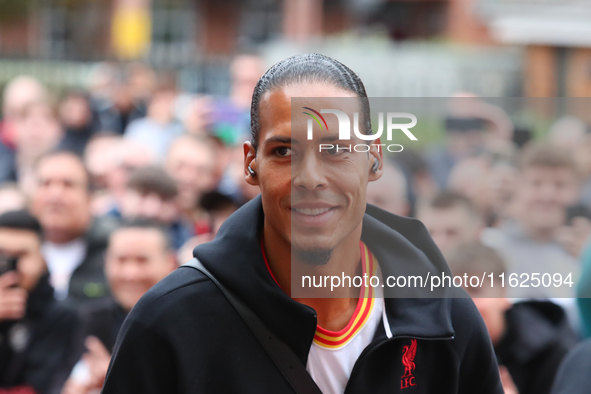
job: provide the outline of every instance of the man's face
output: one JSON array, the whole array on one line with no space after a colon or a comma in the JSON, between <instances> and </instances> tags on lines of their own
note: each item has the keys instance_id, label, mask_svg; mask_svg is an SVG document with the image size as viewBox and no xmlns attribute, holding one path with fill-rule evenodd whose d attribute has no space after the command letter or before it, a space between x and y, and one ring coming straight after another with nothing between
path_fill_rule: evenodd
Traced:
<instances>
[{"instance_id":1,"label":"man's face","mask_svg":"<svg viewBox=\"0 0 591 394\"><path fill-rule=\"evenodd\" d=\"M31 292L37 284L40 278L46 271L46 266L40 250L41 242L39 236L34 232L27 230L0 228L0 253L11 256L18 257L17 270L19 277L19 286L28 292Z\"/></svg>"},{"instance_id":2,"label":"man's face","mask_svg":"<svg viewBox=\"0 0 591 394\"><path fill-rule=\"evenodd\" d=\"M147 291L155 284L176 268L174 257L166 248L163 236L157 229L143 228L125 228L117 231L111 235L105 262L105 272L112 291L116 299L125 309L130 310L140 298Z\"/></svg>"},{"instance_id":3,"label":"man's face","mask_svg":"<svg viewBox=\"0 0 591 394\"><path fill-rule=\"evenodd\" d=\"M573 170L562 166L557 168L538 166L532 166L524 169L521 175L520 185L517 189L517 195L519 210L519 216L527 228L535 230L552 230L557 228L565 222L566 208L576 203L579 191L577 177Z\"/></svg>"},{"instance_id":4,"label":"man's face","mask_svg":"<svg viewBox=\"0 0 591 394\"><path fill-rule=\"evenodd\" d=\"M390 168L386 166L382 178L375 182L369 183L367 189L367 202L396 215L407 216L409 212L408 202L406 196L406 185L402 174L399 173L397 169Z\"/></svg>"},{"instance_id":5,"label":"man's face","mask_svg":"<svg viewBox=\"0 0 591 394\"><path fill-rule=\"evenodd\" d=\"M68 241L82 234L90 223L90 201L87 182L87 176L81 163L74 157L67 155L59 155L46 158L39 163L37 171L37 188L34 194L32 208L41 223L51 241L53 236L58 233L62 236L69 239L55 241Z\"/></svg>"},{"instance_id":6,"label":"man's face","mask_svg":"<svg viewBox=\"0 0 591 394\"><path fill-rule=\"evenodd\" d=\"M142 194L136 190L131 189L127 189L122 199L121 210L122 216L126 218L142 218L155 220L163 224L170 224L178 219L179 211L176 201L173 199L166 200L155 193Z\"/></svg>"},{"instance_id":7,"label":"man's face","mask_svg":"<svg viewBox=\"0 0 591 394\"><path fill-rule=\"evenodd\" d=\"M167 172L177 183L179 190L179 200L184 209L193 209L196 205L201 195L206 192L211 190L215 187L214 164L214 159L212 151L206 145L193 141L186 141L183 143L177 143L173 145L167 157L165 167Z\"/></svg>"},{"instance_id":8,"label":"man's face","mask_svg":"<svg viewBox=\"0 0 591 394\"><path fill-rule=\"evenodd\" d=\"M481 227L476 219L471 216L467 209L459 205L447 208L443 208L421 207L417 213L417 219L423 222L430 234L436 244L444 254L448 253L459 245L471 242L478 240Z\"/></svg>"},{"instance_id":9,"label":"man's face","mask_svg":"<svg viewBox=\"0 0 591 394\"><path fill-rule=\"evenodd\" d=\"M342 101L337 102L329 97L356 97L352 94L330 85L313 84L309 85L294 85L268 92L260 102L260 131L256 156L253 161L252 148L245 144L245 167L250 163L257 176L247 178L249 183L259 185L265 214L265 240L269 230L272 234L270 238L291 244L292 250L305 252L330 251L341 243L354 238L359 239L361 232L361 224L366 204L366 189L368 181L378 179L381 174L381 168L376 174L369 169L377 157L381 161L381 152L359 153L341 150L337 153L326 150L319 152L319 143L347 146L365 142L360 140L338 141L338 124L336 116L325 116L329 128L314 127L314 140L307 140L307 116L301 114L301 110L295 111L292 120L291 97L308 97L316 99L299 99L304 106L320 109L341 109L352 116L352 111L359 111L357 104L344 108Z\"/></svg>"}]
</instances>

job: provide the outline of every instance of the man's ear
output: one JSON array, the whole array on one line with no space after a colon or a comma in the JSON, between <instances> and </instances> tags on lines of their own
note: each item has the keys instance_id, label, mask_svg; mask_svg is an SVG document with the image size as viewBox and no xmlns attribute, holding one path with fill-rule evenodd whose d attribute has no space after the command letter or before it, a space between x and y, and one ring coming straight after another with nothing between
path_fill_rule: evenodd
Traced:
<instances>
[{"instance_id":1,"label":"man's ear","mask_svg":"<svg viewBox=\"0 0 591 394\"><path fill-rule=\"evenodd\" d=\"M383 172L383 151L380 146L381 142L379 137L370 145L370 149L369 166L368 170L369 172L369 181L376 181L382 176Z\"/></svg>"},{"instance_id":2,"label":"man's ear","mask_svg":"<svg viewBox=\"0 0 591 394\"><path fill-rule=\"evenodd\" d=\"M258 177L257 175L258 171L256 160L256 150L249 141L245 141L243 145L244 157L244 173L246 182L251 185L255 186L259 185Z\"/></svg>"}]
</instances>

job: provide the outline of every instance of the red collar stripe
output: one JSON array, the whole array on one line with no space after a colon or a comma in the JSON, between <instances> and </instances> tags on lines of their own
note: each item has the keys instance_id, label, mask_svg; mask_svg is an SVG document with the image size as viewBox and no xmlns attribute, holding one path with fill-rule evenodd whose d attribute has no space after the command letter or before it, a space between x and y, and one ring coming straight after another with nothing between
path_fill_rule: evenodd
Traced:
<instances>
[{"instance_id":1,"label":"red collar stripe","mask_svg":"<svg viewBox=\"0 0 591 394\"><path fill-rule=\"evenodd\" d=\"M360 295L356 309L351 319L345 328L337 332L330 331L318 326L314 337L314 343L320 346L327 348L336 349L342 347L352 339L361 329L367 321L370 315L374 305L374 289L370 286L361 286ZM362 275L368 274L368 278L376 274L377 262L375 257L363 242L360 241L360 246L362 265Z\"/></svg>"}]
</instances>

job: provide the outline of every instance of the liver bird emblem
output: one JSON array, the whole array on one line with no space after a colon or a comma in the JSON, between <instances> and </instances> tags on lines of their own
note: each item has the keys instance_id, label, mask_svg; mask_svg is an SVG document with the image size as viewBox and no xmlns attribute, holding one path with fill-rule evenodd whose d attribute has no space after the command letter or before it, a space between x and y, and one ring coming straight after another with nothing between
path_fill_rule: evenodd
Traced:
<instances>
[{"instance_id":1,"label":"liver bird emblem","mask_svg":"<svg viewBox=\"0 0 591 394\"><path fill-rule=\"evenodd\" d=\"M404 374L402 378L411 376L415 368L414 357L415 359L417 348L417 343L416 339L412 339L410 346L404 346L402 350L403 354L402 358L402 362L405 368Z\"/></svg>"}]
</instances>

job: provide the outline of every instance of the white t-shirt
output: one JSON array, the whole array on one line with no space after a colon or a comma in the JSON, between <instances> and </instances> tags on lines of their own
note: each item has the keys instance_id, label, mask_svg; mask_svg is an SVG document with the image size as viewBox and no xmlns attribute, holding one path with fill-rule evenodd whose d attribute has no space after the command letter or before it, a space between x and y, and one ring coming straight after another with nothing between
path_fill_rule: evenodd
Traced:
<instances>
[{"instance_id":1,"label":"white t-shirt","mask_svg":"<svg viewBox=\"0 0 591 394\"><path fill-rule=\"evenodd\" d=\"M388 337L392 336L385 314L384 301L382 288L361 288L361 295L357 307L348 325L339 332L330 332L318 326L316 332L312 346L309 353L306 369L324 394L342 394L344 391L355 363L363 351L372 341L379 324L383 317L385 331ZM374 275L380 275L376 258L363 243L360 243L363 274Z\"/></svg>"},{"instance_id":2,"label":"white t-shirt","mask_svg":"<svg viewBox=\"0 0 591 394\"><path fill-rule=\"evenodd\" d=\"M86 242L81 237L65 244L57 244L46 241L42 246L42 252L46 262L50 276L50 282L55 291L55 298L59 300L65 299L68 294L70 278L78 266L82 263L85 256L87 247Z\"/></svg>"}]
</instances>

